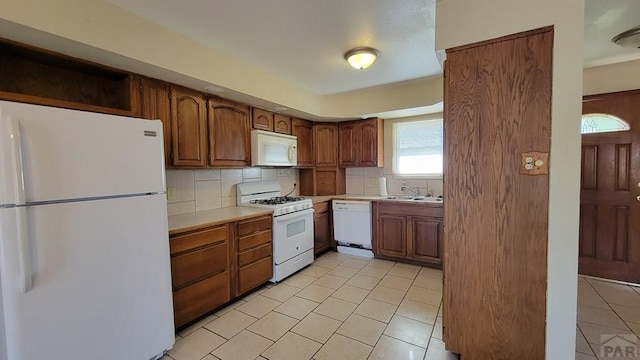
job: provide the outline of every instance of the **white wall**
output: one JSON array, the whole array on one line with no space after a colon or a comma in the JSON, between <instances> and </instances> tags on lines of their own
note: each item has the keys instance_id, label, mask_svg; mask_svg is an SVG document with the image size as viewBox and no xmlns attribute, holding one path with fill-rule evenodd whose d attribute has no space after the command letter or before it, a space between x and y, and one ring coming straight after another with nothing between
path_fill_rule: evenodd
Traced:
<instances>
[{"instance_id":1,"label":"white wall","mask_svg":"<svg viewBox=\"0 0 640 360\"><path fill-rule=\"evenodd\" d=\"M436 196L442 195L443 191L443 182L441 178L432 179L396 176L393 175L393 124L397 122L416 120L437 119L442 119L443 113L438 113L429 115L399 118L390 120L384 120L384 168L346 168L346 193L350 195L379 195L378 179L384 176L387 180L387 191L389 195L404 195L405 193L400 190L404 181L408 186L413 187L418 187L421 196L430 193ZM406 195L412 195L408 191Z\"/></svg>"},{"instance_id":2,"label":"white wall","mask_svg":"<svg viewBox=\"0 0 640 360\"><path fill-rule=\"evenodd\" d=\"M537 1L519 0L440 0L436 7L436 49L440 50L550 25L555 28L553 63L552 113L548 236L546 358L552 360L574 359L575 354L578 247L580 152L581 147L580 126L582 87L582 72L584 9L584 0L541 0Z\"/></svg>"},{"instance_id":3,"label":"white wall","mask_svg":"<svg viewBox=\"0 0 640 360\"><path fill-rule=\"evenodd\" d=\"M584 73L583 94L588 95L629 90L640 89L640 60L636 60L622 63L593 67L584 69Z\"/></svg>"},{"instance_id":4,"label":"white wall","mask_svg":"<svg viewBox=\"0 0 640 360\"><path fill-rule=\"evenodd\" d=\"M236 206L236 184L244 182L266 180L278 180L284 195L293 189L294 184L298 184L298 169L285 169L285 173L281 173L278 169L270 169L254 167L241 169L181 170L166 170L166 176L168 203L168 215L174 215L209 210L227 207ZM299 195L298 187L292 195Z\"/></svg>"}]
</instances>

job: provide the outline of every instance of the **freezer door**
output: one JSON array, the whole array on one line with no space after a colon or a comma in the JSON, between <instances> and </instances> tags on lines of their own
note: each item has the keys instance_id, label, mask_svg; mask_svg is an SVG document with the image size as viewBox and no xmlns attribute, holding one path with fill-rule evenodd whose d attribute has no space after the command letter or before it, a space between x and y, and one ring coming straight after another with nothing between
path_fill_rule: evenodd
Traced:
<instances>
[{"instance_id":1,"label":"freezer door","mask_svg":"<svg viewBox=\"0 0 640 360\"><path fill-rule=\"evenodd\" d=\"M13 225L18 208L0 210L0 270L3 301L2 315L6 332L7 360L33 360L46 358L52 360L84 359L101 360L124 359L149 359L172 347L174 342L174 331L166 205L164 194L138 197L109 199L26 207L33 288L25 293L21 292L18 246Z\"/></svg>"},{"instance_id":2,"label":"freezer door","mask_svg":"<svg viewBox=\"0 0 640 360\"><path fill-rule=\"evenodd\" d=\"M131 194L161 192L165 191L164 174L163 138L161 122L18 103L0 101L0 199L0 205L16 203L15 178L21 167L24 175L24 192L27 203ZM19 153L14 146L18 132L21 144Z\"/></svg>"}]
</instances>

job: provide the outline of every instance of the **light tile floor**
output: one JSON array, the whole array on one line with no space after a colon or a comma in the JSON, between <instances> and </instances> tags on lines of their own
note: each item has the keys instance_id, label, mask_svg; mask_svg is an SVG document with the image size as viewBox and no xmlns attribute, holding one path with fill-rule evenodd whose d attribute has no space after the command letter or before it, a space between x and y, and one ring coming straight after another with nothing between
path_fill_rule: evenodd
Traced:
<instances>
[{"instance_id":1,"label":"light tile floor","mask_svg":"<svg viewBox=\"0 0 640 360\"><path fill-rule=\"evenodd\" d=\"M576 356L576 360L586 360L605 359L600 356L601 335L612 334L634 334L640 337L640 287L611 282L589 277L579 276L578 289L578 298Z\"/></svg>"},{"instance_id":2,"label":"light tile floor","mask_svg":"<svg viewBox=\"0 0 640 360\"><path fill-rule=\"evenodd\" d=\"M453 360L458 357L444 350L442 339L442 274L440 270L376 259L371 260L330 252L317 259L313 264L297 274L276 285L269 284L179 332L173 350L162 360L265 360L300 360L309 359L322 360L395 359ZM600 350L600 334L640 333L640 288L579 276L576 360L595 359Z\"/></svg>"}]
</instances>

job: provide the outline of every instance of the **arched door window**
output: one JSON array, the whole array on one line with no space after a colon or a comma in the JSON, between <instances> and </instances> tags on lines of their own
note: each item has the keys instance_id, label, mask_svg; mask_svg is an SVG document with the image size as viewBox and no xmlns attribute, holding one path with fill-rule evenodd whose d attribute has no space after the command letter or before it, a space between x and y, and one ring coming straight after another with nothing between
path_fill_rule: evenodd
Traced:
<instances>
[{"instance_id":1,"label":"arched door window","mask_svg":"<svg viewBox=\"0 0 640 360\"><path fill-rule=\"evenodd\" d=\"M622 119L614 115L598 113L593 113L591 114L586 114L582 116L581 131L582 134L598 133L609 132L626 131L630 130L630 124Z\"/></svg>"}]
</instances>

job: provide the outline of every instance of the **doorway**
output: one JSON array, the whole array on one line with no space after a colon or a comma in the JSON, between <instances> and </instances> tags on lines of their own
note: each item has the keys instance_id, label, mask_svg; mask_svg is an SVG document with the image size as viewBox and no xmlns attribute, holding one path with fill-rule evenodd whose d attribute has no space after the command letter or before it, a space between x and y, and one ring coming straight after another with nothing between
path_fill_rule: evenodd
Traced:
<instances>
[{"instance_id":1,"label":"doorway","mask_svg":"<svg viewBox=\"0 0 640 360\"><path fill-rule=\"evenodd\" d=\"M579 251L579 274L629 282L640 283L640 105L640 91L630 91L584 97L583 105L580 222Z\"/></svg>"}]
</instances>

